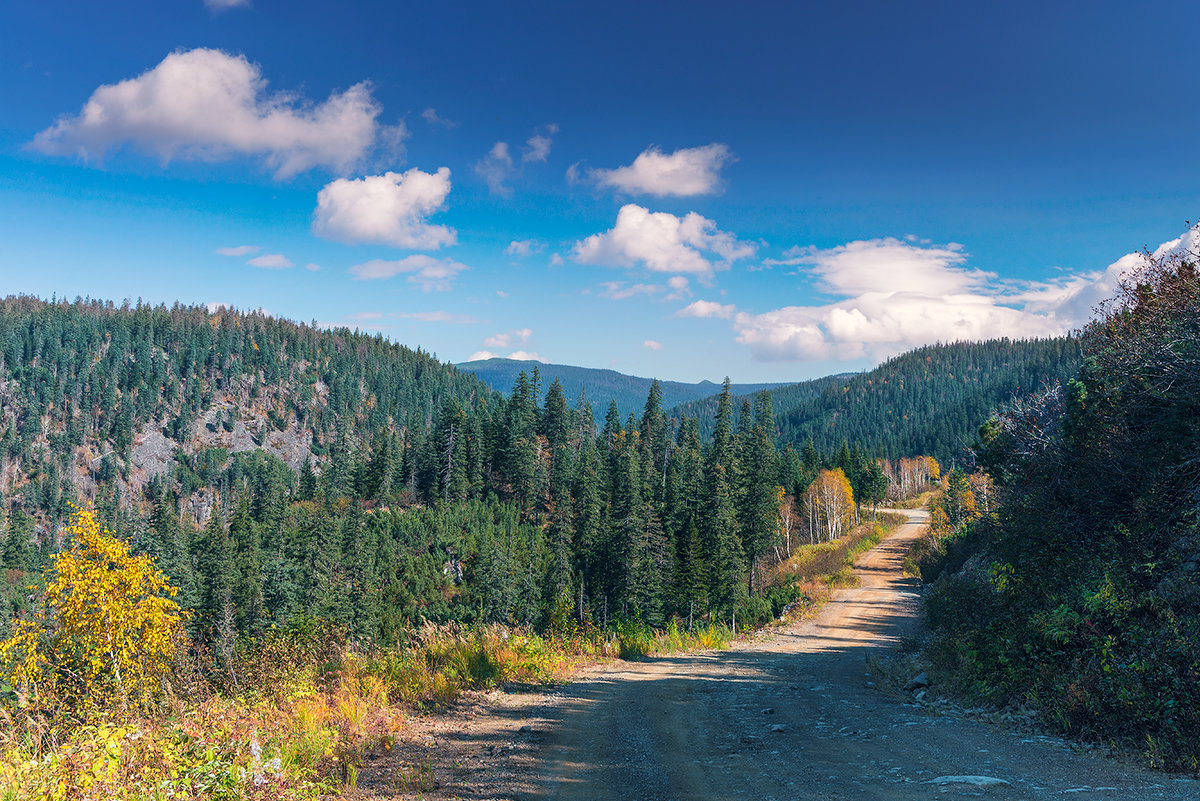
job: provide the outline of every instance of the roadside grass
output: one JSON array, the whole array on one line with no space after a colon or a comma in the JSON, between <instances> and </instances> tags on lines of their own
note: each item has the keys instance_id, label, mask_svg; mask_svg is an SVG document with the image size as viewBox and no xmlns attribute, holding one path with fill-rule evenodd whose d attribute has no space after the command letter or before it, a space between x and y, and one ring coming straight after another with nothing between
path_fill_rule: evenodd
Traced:
<instances>
[{"instance_id":1,"label":"roadside grass","mask_svg":"<svg viewBox=\"0 0 1200 801\"><path fill-rule=\"evenodd\" d=\"M124 801L175 799L316 799L353 788L364 759L391 751L412 710L448 705L465 692L499 686L508 682L542 684L564 681L581 661L726 648L735 637L731 627L708 621L689 627L673 619L661 631L637 622L621 622L608 629L585 625L541 636L529 630L495 625L429 625L406 632L400 644L368 653L356 653L330 625L305 620L239 643L228 662L183 641L157 707L134 714L96 714L82 720L48 714L40 699L0 698L0 801L65 801L69 799L117 799ZM793 619L811 614L836 587L853 585L852 563L857 556L879 542L899 517L861 524L837 542L803 546L772 571L767 591L756 599L759 613ZM422 767L405 780L415 791L431 788L432 771ZM739 630L756 622L749 606L740 611Z\"/></svg>"},{"instance_id":2,"label":"roadside grass","mask_svg":"<svg viewBox=\"0 0 1200 801\"><path fill-rule=\"evenodd\" d=\"M365 755L390 751L409 711L418 706L448 704L465 691L512 681L540 683L562 679L573 656L557 644L529 632L496 626L428 626L410 633L406 642L385 653L364 657L341 645L331 654L326 643L316 647L300 638L292 640L294 660L277 661L278 645L289 638L278 631L264 642L243 644L235 664L240 690L230 690L229 676L212 672L213 665L186 659L176 666L163 708L152 714L83 720L51 719L28 705L0 709L0 798L4 801L57 801L61 799L312 799L353 786ZM428 783L413 775L414 787Z\"/></svg>"},{"instance_id":3,"label":"roadside grass","mask_svg":"<svg viewBox=\"0 0 1200 801\"><path fill-rule=\"evenodd\" d=\"M341 643L330 646L331 632L310 626L270 632L258 641L241 643L231 669L220 668L209 654L192 652L177 662L161 708L148 713L77 720L53 719L27 704L0 707L0 801L56 801L75 798L144 801L164 799L313 799L353 788L365 758L390 752L412 709L445 707L465 692L510 683L543 684L563 681L581 661L727 647L731 637L727 627L704 624L688 632L672 622L663 632L628 622L607 630L591 627L565 634L542 636L520 628L429 624L408 634L396 648L360 655ZM429 789L432 773L422 768L409 777L413 789Z\"/></svg>"},{"instance_id":4,"label":"roadside grass","mask_svg":"<svg viewBox=\"0 0 1200 801\"><path fill-rule=\"evenodd\" d=\"M839 539L832 542L802 545L788 558L774 568L771 585L783 587L823 584L830 588L854 586L858 583L853 574L853 565L858 556L876 546L896 526L905 521L901 515L880 512L878 519L864 522Z\"/></svg>"}]
</instances>

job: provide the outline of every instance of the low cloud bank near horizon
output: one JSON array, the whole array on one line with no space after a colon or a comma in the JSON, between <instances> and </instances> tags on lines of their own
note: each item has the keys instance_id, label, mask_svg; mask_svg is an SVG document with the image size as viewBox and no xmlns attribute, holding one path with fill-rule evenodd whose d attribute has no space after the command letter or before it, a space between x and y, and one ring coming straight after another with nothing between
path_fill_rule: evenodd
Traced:
<instances>
[{"instance_id":1,"label":"low cloud bank near horizon","mask_svg":"<svg viewBox=\"0 0 1200 801\"><path fill-rule=\"evenodd\" d=\"M1116 294L1121 278L1137 271L1145 263L1143 253L1129 253L1102 270L1067 275L1048 281L1002 280L995 273L969 266L969 254L957 243L937 244L911 237L861 240L830 248L794 248L773 263L791 265L834 301L816 305L790 305L758 313L702 299L683 307L676 316L730 320L737 342L748 346L756 361L804 362L869 360L876 363L911 349L939 342L1009 338L1019 339L1061 336L1085 326L1101 303ZM1159 246L1152 255L1156 258L1178 254L1200 254L1200 230L1193 228L1182 236Z\"/></svg>"}]
</instances>

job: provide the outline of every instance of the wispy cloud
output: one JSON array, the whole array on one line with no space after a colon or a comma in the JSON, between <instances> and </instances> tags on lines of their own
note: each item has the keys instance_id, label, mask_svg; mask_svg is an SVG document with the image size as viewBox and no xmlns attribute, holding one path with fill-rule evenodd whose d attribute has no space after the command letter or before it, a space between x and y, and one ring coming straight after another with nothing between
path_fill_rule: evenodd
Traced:
<instances>
[{"instance_id":1,"label":"wispy cloud","mask_svg":"<svg viewBox=\"0 0 1200 801\"><path fill-rule=\"evenodd\" d=\"M497 141L485 157L474 165L474 171L484 179L492 193L506 197L511 195L512 191L505 183L514 173L513 161L507 142Z\"/></svg>"},{"instance_id":2,"label":"wispy cloud","mask_svg":"<svg viewBox=\"0 0 1200 801\"><path fill-rule=\"evenodd\" d=\"M439 310L440 311L407 312L394 314L395 318L414 320L420 322L456 324L460 325L471 324L476 324L482 321L470 315Z\"/></svg>"},{"instance_id":3,"label":"wispy cloud","mask_svg":"<svg viewBox=\"0 0 1200 801\"><path fill-rule=\"evenodd\" d=\"M448 258L438 259L422 254L417 254L398 260L373 260L350 267L349 271L357 280L379 280L386 279L402 274L406 275L408 282L418 286L425 292L450 290L458 273L471 269L466 265Z\"/></svg>"},{"instance_id":4,"label":"wispy cloud","mask_svg":"<svg viewBox=\"0 0 1200 801\"><path fill-rule=\"evenodd\" d=\"M553 142L553 136L560 130L556 124L549 124L537 130L527 141L521 157L523 162L545 162L551 150Z\"/></svg>"},{"instance_id":5,"label":"wispy cloud","mask_svg":"<svg viewBox=\"0 0 1200 801\"><path fill-rule=\"evenodd\" d=\"M260 251L262 248L256 245L240 245L242 246L225 247L217 248L215 251L216 254L229 257L239 257L249 255Z\"/></svg>"},{"instance_id":6,"label":"wispy cloud","mask_svg":"<svg viewBox=\"0 0 1200 801\"><path fill-rule=\"evenodd\" d=\"M437 112L432 106L424 110L421 114L422 118L431 125L436 125L448 128L453 128L457 126L457 123L441 116Z\"/></svg>"},{"instance_id":7,"label":"wispy cloud","mask_svg":"<svg viewBox=\"0 0 1200 801\"><path fill-rule=\"evenodd\" d=\"M519 167L514 161L514 157L508 142L497 140L487 154L473 165L474 172L485 180L491 193L504 197L512 196L512 189L507 182L523 173L523 166ZM534 134L527 140L520 157L521 165L536 162L545 162L552 148L553 136L558 130L558 125L550 124L535 130Z\"/></svg>"},{"instance_id":8,"label":"wispy cloud","mask_svg":"<svg viewBox=\"0 0 1200 801\"><path fill-rule=\"evenodd\" d=\"M522 259L541 252L545 250L546 244L535 239L527 240L513 240L507 247L505 251L507 254Z\"/></svg>"},{"instance_id":9,"label":"wispy cloud","mask_svg":"<svg viewBox=\"0 0 1200 801\"><path fill-rule=\"evenodd\" d=\"M282 254L265 254L263 255L249 259L247 263L252 266L264 269L286 269L294 266L294 263Z\"/></svg>"},{"instance_id":10,"label":"wispy cloud","mask_svg":"<svg viewBox=\"0 0 1200 801\"><path fill-rule=\"evenodd\" d=\"M637 283L629 284L619 281L601 282L598 296L613 300L625 300L640 295L652 296L666 293L666 287L655 284Z\"/></svg>"},{"instance_id":11,"label":"wispy cloud","mask_svg":"<svg viewBox=\"0 0 1200 801\"><path fill-rule=\"evenodd\" d=\"M325 328L339 328L344 327L375 331L383 333L395 331L403 321L412 321L422 323L460 325L477 324L481 321L470 315L440 310L435 311L403 312L389 312L367 311L349 314L338 320L318 322L318 326Z\"/></svg>"}]
</instances>

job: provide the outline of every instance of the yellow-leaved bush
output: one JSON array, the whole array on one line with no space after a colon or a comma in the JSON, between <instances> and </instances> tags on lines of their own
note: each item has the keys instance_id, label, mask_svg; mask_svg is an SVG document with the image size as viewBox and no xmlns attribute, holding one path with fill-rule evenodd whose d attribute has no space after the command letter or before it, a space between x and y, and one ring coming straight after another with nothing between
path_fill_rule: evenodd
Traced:
<instances>
[{"instance_id":1,"label":"yellow-leaved bush","mask_svg":"<svg viewBox=\"0 0 1200 801\"><path fill-rule=\"evenodd\" d=\"M98 523L93 509L76 509L64 531L65 549L54 557L40 610L32 618L14 622L11 638L0 644L0 674L33 704L47 709L61 705L80 715L149 704L157 695L162 678L170 666L176 642L181 632L181 610L172 598L177 591L148 555L132 555L127 543Z\"/></svg>"}]
</instances>

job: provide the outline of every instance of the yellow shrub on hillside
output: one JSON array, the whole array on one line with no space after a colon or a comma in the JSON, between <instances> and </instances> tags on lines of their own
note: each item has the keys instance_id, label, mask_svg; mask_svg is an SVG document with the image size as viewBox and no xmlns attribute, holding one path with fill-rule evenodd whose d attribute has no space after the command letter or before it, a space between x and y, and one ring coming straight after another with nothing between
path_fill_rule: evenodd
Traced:
<instances>
[{"instance_id":1,"label":"yellow shrub on hillside","mask_svg":"<svg viewBox=\"0 0 1200 801\"><path fill-rule=\"evenodd\" d=\"M0 674L33 703L46 708L61 705L83 714L106 709L146 705L155 695L170 664L182 616L173 598L177 590L147 555L132 556L128 544L100 525L91 509L76 510L65 530L67 548L54 557L40 613L14 624L12 638L0 644Z\"/></svg>"}]
</instances>

